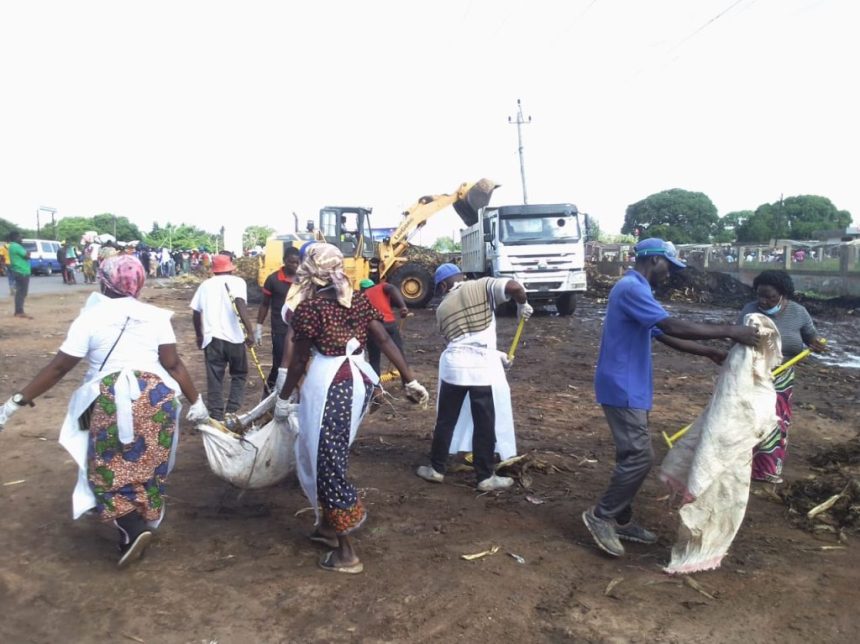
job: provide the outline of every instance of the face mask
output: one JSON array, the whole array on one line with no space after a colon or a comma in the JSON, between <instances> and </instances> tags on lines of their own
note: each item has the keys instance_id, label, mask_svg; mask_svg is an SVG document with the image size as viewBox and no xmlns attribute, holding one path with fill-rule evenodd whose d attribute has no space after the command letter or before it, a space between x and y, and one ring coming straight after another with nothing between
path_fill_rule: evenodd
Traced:
<instances>
[{"instance_id":1,"label":"face mask","mask_svg":"<svg viewBox=\"0 0 860 644\"><path fill-rule=\"evenodd\" d=\"M782 302L781 298L777 305L769 309L764 309L759 306L759 310L763 313L767 315L774 315L779 312Z\"/></svg>"}]
</instances>

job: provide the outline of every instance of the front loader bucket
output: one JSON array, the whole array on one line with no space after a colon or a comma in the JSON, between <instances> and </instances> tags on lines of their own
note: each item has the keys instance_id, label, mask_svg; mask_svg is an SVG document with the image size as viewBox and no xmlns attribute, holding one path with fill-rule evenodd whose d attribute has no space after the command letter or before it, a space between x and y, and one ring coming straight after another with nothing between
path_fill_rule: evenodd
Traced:
<instances>
[{"instance_id":1,"label":"front loader bucket","mask_svg":"<svg viewBox=\"0 0 860 644\"><path fill-rule=\"evenodd\" d=\"M452 205L466 226L470 226L476 224L479 219L479 211L488 205L493 192L498 186L491 180L484 178L470 186L464 186L460 191L465 191Z\"/></svg>"}]
</instances>

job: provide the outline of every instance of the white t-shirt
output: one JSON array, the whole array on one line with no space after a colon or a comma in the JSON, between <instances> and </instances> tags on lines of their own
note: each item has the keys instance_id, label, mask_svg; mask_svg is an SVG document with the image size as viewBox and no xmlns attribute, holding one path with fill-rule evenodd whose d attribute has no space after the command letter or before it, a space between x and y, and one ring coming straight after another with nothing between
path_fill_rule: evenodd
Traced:
<instances>
[{"instance_id":1,"label":"white t-shirt","mask_svg":"<svg viewBox=\"0 0 860 644\"><path fill-rule=\"evenodd\" d=\"M60 350L70 356L87 359L89 368L86 378L89 379L96 374L112 346L117 342L101 372L105 374L115 373L127 367L142 370L161 371L158 353L158 346L177 343L170 320L172 312L138 301L132 297L110 298L93 292L78 316L72 323ZM119 335L125 323L125 330Z\"/></svg>"},{"instance_id":2,"label":"white t-shirt","mask_svg":"<svg viewBox=\"0 0 860 644\"><path fill-rule=\"evenodd\" d=\"M190 308L201 313L203 332L203 347L207 346L214 337L233 343L243 343L245 338L239 323L239 317L233 309L225 284L229 288L230 292L235 299L241 299L247 302L247 287L244 280L233 275L225 274L218 274L200 284L190 304Z\"/></svg>"}]
</instances>

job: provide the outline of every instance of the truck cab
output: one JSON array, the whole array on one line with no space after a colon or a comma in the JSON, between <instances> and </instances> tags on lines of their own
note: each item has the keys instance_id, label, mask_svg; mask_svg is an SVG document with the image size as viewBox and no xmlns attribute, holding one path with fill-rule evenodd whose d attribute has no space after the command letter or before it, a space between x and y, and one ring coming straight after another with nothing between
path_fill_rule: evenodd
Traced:
<instances>
[{"instance_id":1,"label":"truck cab","mask_svg":"<svg viewBox=\"0 0 860 644\"><path fill-rule=\"evenodd\" d=\"M462 231L463 271L477 276L487 275L515 280L524 285L530 301L554 303L560 315L570 315L575 310L575 293L586 291L584 232L580 214L574 204L520 205L486 208L481 212L479 222Z\"/></svg>"}]
</instances>

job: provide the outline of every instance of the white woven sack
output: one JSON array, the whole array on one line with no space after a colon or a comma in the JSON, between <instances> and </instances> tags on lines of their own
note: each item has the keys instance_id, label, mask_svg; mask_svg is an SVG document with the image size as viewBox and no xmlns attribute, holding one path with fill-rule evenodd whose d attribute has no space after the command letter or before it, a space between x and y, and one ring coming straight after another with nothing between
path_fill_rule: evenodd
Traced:
<instances>
[{"instance_id":1,"label":"white woven sack","mask_svg":"<svg viewBox=\"0 0 860 644\"><path fill-rule=\"evenodd\" d=\"M299 419L292 414L287 423L281 423L273 420L261 427L254 426L242 436L228 433L206 424L198 425L203 437L204 447L210 467L215 475L242 489L255 489L273 485L281 481L296 470L295 447Z\"/></svg>"}]
</instances>

